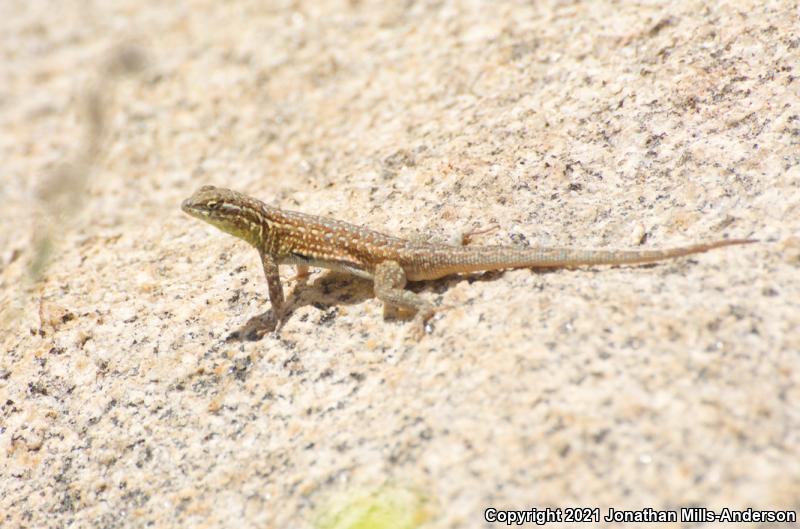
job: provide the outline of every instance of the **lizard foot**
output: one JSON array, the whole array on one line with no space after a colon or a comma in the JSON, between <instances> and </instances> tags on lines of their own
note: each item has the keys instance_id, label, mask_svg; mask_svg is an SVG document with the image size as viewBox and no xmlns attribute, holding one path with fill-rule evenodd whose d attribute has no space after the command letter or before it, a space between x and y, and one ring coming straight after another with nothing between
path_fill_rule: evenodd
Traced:
<instances>
[{"instance_id":1,"label":"lizard foot","mask_svg":"<svg viewBox=\"0 0 800 529\"><path fill-rule=\"evenodd\" d=\"M415 341L419 341L429 332L430 328L429 323L432 317L438 312L446 310L452 307L446 306L435 307L431 306L424 309L419 310L411 322L411 326L408 331L409 338L413 339Z\"/></svg>"},{"instance_id":2,"label":"lizard foot","mask_svg":"<svg viewBox=\"0 0 800 529\"><path fill-rule=\"evenodd\" d=\"M265 335L275 331L278 327L278 321L271 309L263 314L250 318L245 324L230 334L225 341L260 341Z\"/></svg>"}]
</instances>

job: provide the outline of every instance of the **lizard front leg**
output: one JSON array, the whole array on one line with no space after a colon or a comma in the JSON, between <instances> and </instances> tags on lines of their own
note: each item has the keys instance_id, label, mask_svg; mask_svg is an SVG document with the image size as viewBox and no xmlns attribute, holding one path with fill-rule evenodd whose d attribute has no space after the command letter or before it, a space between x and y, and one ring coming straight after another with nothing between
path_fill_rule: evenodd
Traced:
<instances>
[{"instance_id":1,"label":"lizard front leg","mask_svg":"<svg viewBox=\"0 0 800 529\"><path fill-rule=\"evenodd\" d=\"M282 323L284 310L284 296L279 274L279 269L277 261L268 253L264 251L260 251L260 255L264 272L268 285L268 289L269 297L272 307L273 316L276 328Z\"/></svg>"},{"instance_id":2,"label":"lizard front leg","mask_svg":"<svg viewBox=\"0 0 800 529\"><path fill-rule=\"evenodd\" d=\"M241 327L230 335L229 339L245 339L253 341L259 340L266 334L275 331L282 323L284 315L284 297L276 260L266 252L259 251L265 276L267 280L269 297L272 306L271 311L267 311L263 314L251 318Z\"/></svg>"},{"instance_id":3,"label":"lizard front leg","mask_svg":"<svg viewBox=\"0 0 800 529\"><path fill-rule=\"evenodd\" d=\"M397 261L383 261L376 266L373 276L375 296L384 303L384 311L389 304L417 312L412 324L412 335L419 340L424 334L425 325L435 311L434 307L420 296L404 288L407 283L406 273Z\"/></svg>"}]
</instances>

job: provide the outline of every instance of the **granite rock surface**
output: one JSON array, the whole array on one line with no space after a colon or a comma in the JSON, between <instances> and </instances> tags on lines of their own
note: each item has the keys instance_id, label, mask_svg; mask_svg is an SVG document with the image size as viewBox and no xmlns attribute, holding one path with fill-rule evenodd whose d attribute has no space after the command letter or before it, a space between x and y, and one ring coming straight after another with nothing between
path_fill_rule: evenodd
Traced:
<instances>
[{"instance_id":1,"label":"granite rock surface","mask_svg":"<svg viewBox=\"0 0 800 529\"><path fill-rule=\"evenodd\" d=\"M12 528L79 527L327 528L319 514L365 491L398 489L420 512L403 527L484 527L484 508L578 507L675 509L688 506L800 510L800 26L796 3L785 1L586 2L372 1L29 2L0 3L0 526ZM281 331L254 342L231 338L250 318L267 310L266 286L255 251L180 212L179 203L203 183L234 188L281 207L334 217L405 237L427 232L443 239L461 230L499 226L473 243L613 248L659 248L724 238L758 238L759 242L650 266L494 273L412 286L434 303L454 307L437 314L421 342L407 340L409 321L384 314L367 281L315 269L308 283L285 282L292 314Z\"/></svg>"}]
</instances>

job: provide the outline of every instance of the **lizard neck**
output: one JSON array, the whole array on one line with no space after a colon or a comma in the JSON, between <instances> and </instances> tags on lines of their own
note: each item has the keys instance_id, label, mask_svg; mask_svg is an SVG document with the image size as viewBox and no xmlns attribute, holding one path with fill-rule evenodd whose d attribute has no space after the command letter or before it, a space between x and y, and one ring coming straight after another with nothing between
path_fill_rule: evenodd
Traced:
<instances>
[{"instance_id":1,"label":"lizard neck","mask_svg":"<svg viewBox=\"0 0 800 529\"><path fill-rule=\"evenodd\" d=\"M274 213L271 208L259 200L241 195L235 200L230 200L225 203L216 211L217 215L206 220L221 230L237 237L247 242L260 251L269 248L272 237L270 220Z\"/></svg>"}]
</instances>

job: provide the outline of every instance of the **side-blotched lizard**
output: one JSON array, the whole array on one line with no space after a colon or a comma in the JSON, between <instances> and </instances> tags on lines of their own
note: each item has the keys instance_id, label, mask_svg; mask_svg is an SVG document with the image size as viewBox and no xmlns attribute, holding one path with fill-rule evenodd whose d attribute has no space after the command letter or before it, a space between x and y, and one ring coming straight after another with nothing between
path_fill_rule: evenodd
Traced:
<instances>
[{"instance_id":1,"label":"side-blotched lizard","mask_svg":"<svg viewBox=\"0 0 800 529\"><path fill-rule=\"evenodd\" d=\"M437 309L419 295L404 289L408 281L432 280L453 274L516 268L562 268L586 265L615 265L648 263L707 251L718 247L755 242L749 239L733 239L662 250L610 251L561 248L532 248L508 246L481 246L473 247L425 243L406 240L333 219L279 209L237 192L212 186L203 186L181 204L183 211L247 242L258 250L268 285L274 324L280 324L283 316L284 296L279 274L279 264L297 265L297 276L307 276L309 266L342 271L374 281L374 295L385 304L416 311L414 332L424 332L425 323Z\"/></svg>"}]
</instances>

